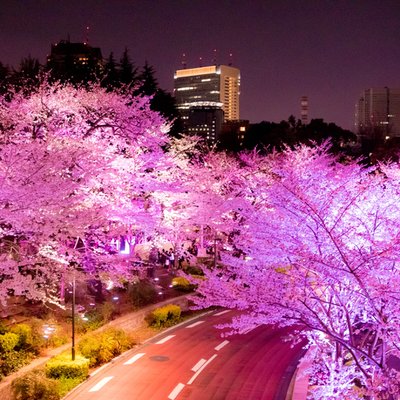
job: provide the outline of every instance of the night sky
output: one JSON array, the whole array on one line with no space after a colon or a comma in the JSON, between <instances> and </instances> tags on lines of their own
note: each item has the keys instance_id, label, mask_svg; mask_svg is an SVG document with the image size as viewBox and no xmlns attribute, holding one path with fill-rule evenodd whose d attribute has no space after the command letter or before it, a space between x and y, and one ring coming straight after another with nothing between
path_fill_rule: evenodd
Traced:
<instances>
[{"instance_id":1,"label":"night sky","mask_svg":"<svg viewBox=\"0 0 400 400\"><path fill-rule=\"evenodd\" d=\"M104 58L112 51L118 60L126 46L129 50L132 60L138 66L142 66L146 60L155 67L160 87L172 91L174 70L181 67L182 53L186 53L187 67L197 67L202 56L202 66L212 63L217 48L217 62L224 65L230 62L229 52L233 53L233 65L241 69L241 118L256 122L263 120L278 122L292 114L300 118L300 97L306 94L309 98L311 118L323 118L328 122L334 122L345 128L352 128L355 102L362 90L371 87L400 87L400 0L379 0L328 1L322 0L274 1L182 0L114 1L0 0L0 62L16 67L22 57L30 55L44 63L51 44L70 36L71 42L85 41L85 28L89 25L89 44L101 48Z\"/></svg>"}]
</instances>

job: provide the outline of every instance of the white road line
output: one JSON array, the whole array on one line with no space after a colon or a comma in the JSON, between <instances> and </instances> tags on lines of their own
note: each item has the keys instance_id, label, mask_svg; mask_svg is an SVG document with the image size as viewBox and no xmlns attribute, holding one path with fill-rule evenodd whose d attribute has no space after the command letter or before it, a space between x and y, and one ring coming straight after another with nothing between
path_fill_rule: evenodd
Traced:
<instances>
[{"instance_id":1,"label":"white road line","mask_svg":"<svg viewBox=\"0 0 400 400\"><path fill-rule=\"evenodd\" d=\"M106 377L101 380L94 386L88 391L90 392L94 392L98 391L104 386L112 379L113 379L113 376L108 376L110 377Z\"/></svg>"},{"instance_id":2,"label":"white road line","mask_svg":"<svg viewBox=\"0 0 400 400\"><path fill-rule=\"evenodd\" d=\"M257 328L258 327L252 327L254 328L249 328L242 332L242 334L247 334Z\"/></svg>"},{"instance_id":3,"label":"white road line","mask_svg":"<svg viewBox=\"0 0 400 400\"><path fill-rule=\"evenodd\" d=\"M199 371L197 370L207 361L204 359L200 359L200 360L191 370L191 371L195 372Z\"/></svg>"},{"instance_id":4,"label":"white road line","mask_svg":"<svg viewBox=\"0 0 400 400\"><path fill-rule=\"evenodd\" d=\"M130 365L132 364L146 354L144 353L139 353L135 355L130 359L123 364L125 365Z\"/></svg>"},{"instance_id":5,"label":"white road line","mask_svg":"<svg viewBox=\"0 0 400 400\"><path fill-rule=\"evenodd\" d=\"M179 383L170 394L169 393L168 399L173 400L178 396L181 391L185 386L184 384L180 383Z\"/></svg>"},{"instance_id":6,"label":"white road line","mask_svg":"<svg viewBox=\"0 0 400 400\"><path fill-rule=\"evenodd\" d=\"M198 321L186 327L187 328L192 328L205 322L206 321L201 321L203 320L199 321Z\"/></svg>"},{"instance_id":7,"label":"white road line","mask_svg":"<svg viewBox=\"0 0 400 400\"><path fill-rule=\"evenodd\" d=\"M154 344L162 344L166 342L176 336L174 335L169 335Z\"/></svg>"},{"instance_id":8,"label":"white road line","mask_svg":"<svg viewBox=\"0 0 400 400\"><path fill-rule=\"evenodd\" d=\"M226 340L224 341L217 346L215 348L216 351L218 351L228 344L229 342L230 341Z\"/></svg>"},{"instance_id":9,"label":"white road line","mask_svg":"<svg viewBox=\"0 0 400 400\"><path fill-rule=\"evenodd\" d=\"M232 310L225 310L220 312L219 312L215 314L214 315L214 316L218 316L222 315L231 311Z\"/></svg>"},{"instance_id":10,"label":"white road line","mask_svg":"<svg viewBox=\"0 0 400 400\"><path fill-rule=\"evenodd\" d=\"M192 384L197 377L211 361L217 357L217 354L215 354L205 363L202 366L192 377L188 382L187 384L189 385Z\"/></svg>"}]
</instances>

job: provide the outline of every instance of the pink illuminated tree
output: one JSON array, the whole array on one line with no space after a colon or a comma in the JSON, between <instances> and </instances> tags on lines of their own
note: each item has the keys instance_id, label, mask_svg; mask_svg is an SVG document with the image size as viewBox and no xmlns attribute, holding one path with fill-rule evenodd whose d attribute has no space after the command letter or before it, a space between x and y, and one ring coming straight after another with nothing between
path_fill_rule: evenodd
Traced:
<instances>
[{"instance_id":1,"label":"pink illuminated tree","mask_svg":"<svg viewBox=\"0 0 400 400\"><path fill-rule=\"evenodd\" d=\"M238 332L262 324L292 325L297 327L299 337L307 337L309 345L308 357L313 360L311 377L316 388L310 397L317 399L350 398L366 395L376 399L388 398L391 393L399 394L399 373L396 367L400 354L399 264L400 248L399 234L400 206L399 201L400 177L398 165L389 165L374 169L365 169L355 162L339 163L329 155L325 146L315 148L301 147L263 158L253 154L242 157L242 173L249 184L243 189L243 196L253 207L243 211L241 231L236 243L247 255L240 258L227 254L223 257L224 267L206 271L207 278L200 287L201 298L196 301L202 306L217 305L247 311L243 316L233 321L232 327Z\"/></svg>"},{"instance_id":2,"label":"pink illuminated tree","mask_svg":"<svg viewBox=\"0 0 400 400\"><path fill-rule=\"evenodd\" d=\"M143 219L143 206L146 194L156 185L161 185L158 173L167 162L162 148L167 140L166 133L168 127L160 115L150 110L149 99L144 96L135 98L121 93L109 93L97 86L89 90L68 86L43 84L37 91L27 96L16 93L11 98L2 98L0 105L0 231L1 259L0 300L5 300L10 293L38 298L49 297L51 284L57 282L68 266L78 264L88 273L98 274L104 271L109 274L124 272L128 266L124 261L111 256L109 245L112 238L124 234L133 225L140 224L144 230L153 220L149 212Z\"/></svg>"}]
</instances>

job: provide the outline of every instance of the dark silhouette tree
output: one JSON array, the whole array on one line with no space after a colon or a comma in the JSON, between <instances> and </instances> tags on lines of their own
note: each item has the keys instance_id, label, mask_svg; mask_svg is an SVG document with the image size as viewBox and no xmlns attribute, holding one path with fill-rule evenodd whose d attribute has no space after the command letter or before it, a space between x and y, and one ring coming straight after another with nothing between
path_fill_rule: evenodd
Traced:
<instances>
[{"instance_id":1,"label":"dark silhouette tree","mask_svg":"<svg viewBox=\"0 0 400 400\"><path fill-rule=\"evenodd\" d=\"M135 68L133 63L131 61L129 54L128 48L125 48L120 60L119 71L119 82L123 85L129 86L133 86L137 81L137 68Z\"/></svg>"},{"instance_id":2,"label":"dark silhouette tree","mask_svg":"<svg viewBox=\"0 0 400 400\"><path fill-rule=\"evenodd\" d=\"M103 77L101 81L101 85L104 87L108 88L112 88L119 87L120 83L118 73L117 64L114 58L113 52L111 52L105 64L104 69Z\"/></svg>"}]
</instances>

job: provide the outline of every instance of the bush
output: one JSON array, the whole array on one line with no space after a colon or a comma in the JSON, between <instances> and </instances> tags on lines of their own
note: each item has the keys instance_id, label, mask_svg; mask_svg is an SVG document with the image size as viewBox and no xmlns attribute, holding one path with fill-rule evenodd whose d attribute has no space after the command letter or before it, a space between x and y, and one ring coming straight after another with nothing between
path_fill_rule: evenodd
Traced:
<instances>
[{"instance_id":1,"label":"bush","mask_svg":"<svg viewBox=\"0 0 400 400\"><path fill-rule=\"evenodd\" d=\"M193 291L196 287L196 285L190 283L189 280L184 277L179 277L174 277L172 281L172 286L177 290L184 292L189 292Z\"/></svg>"},{"instance_id":2,"label":"bush","mask_svg":"<svg viewBox=\"0 0 400 400\"><path fill-rule=\"evenodd\" d=\"M157 328L166 327L171 326L179 322L181 314L181 308L176 305L171 304L156 309L151 312L147 318L146 318L150 326Z\"/></svg>"},{"instance_id":3,"label":"bush","mask_svg":"<svg viewBox=\"0 0 400 400\"><path fill-rule=\"evenodd\" d=\"M15 379L12 383L11 388L12 386L13 398L16 400L59 400L61 397L58 392L58 384L55 380L47 378L43 370L35 370Z\"/></svg>"},{"instance_id":4,"label":"bush","mask_svg":"<svg viewBox=\"0 0 400 400\"><path fill-rule=\"evenodd\" d=\"M131 284L128 291L129 297L133 306L137 307L141 307L155 302L157 298L157 291L153 284L147 280L144 280Z\"/></svg>"},{"instance_id":5,"label":"bush","mask_svg":"<svg viewBox=\"0 0 400 400\"><path fill-rule=\"evenodd\" d=\"M131 348L133 344L132 339L123 330L114 328L109 328L101 332L91 333L84 336L79 342L78 346L79 350L83 356L90 360L90 366L98 366L111 360L123 352Z\"/></svg>"},{"instance_id":6,"label":"bush","mask_svg":"<svg viewBox=\"0 0 400 400\"><path fill-rule=\"evenodd\" d=\"M32 328L28 324L23 323L15 325L9 331L17 335L18 335L19 339L17 345L17 349L24 349L28 350L32 348L33 342Z\"/></svg>"},{"instance_id":7,"label":"bush","mask_svg":"<svg viewBox=\"0 0 400 400\"><path fill-rule=\"evenodd\" d=\"M63 378L77 378L83 380L88 376L89 372L89 360L83 356L77 355L73 362L69 353L63 353L51 359L46 363L45 371L48 378L58 379Z\"/></svg>"},{"instance_id":8,"label":"bush","mask_svg":"<svg viewBox=\"0 0 400 400\"><path fill-rule=\"evenodd\" d=\"M17 346L19 341L19 337L16 333L9 332L4 333L6 334L0 335L0 354L2 354L10 352L14 350Z\"/></svg>"},{"instance_id":9,"label":"bush","mask_svg":"<svg viewBox=\"0 0 400 400\"><path fill-rule=\"evenodd\" d=\"M18 351L13 350L1 353L0 366L0 376L6 376L11 374L30 362L32 358L31 353L26 352L22 350Z\"/></svg>"},{"instance_id":10,"label":"bush","mask_svg":"<svg viewBox=\"0 0 400 400\"><path fill-rule=\"evenodd\" d=\"M186 273L191 275L204 276L204 273L201 267L195 266L188 266L185 270Z\"/></svg>"},{"instance_id":11,"label":"bush","mask_svg":"<svg viewBox=\"0 0 400 400\"><path fill-rule=\"evenodd\" d=\"M115 305L109 302L107 302L95 309L89 311L85 313L85 320L76 318L76 328L79 333L85 333L90 332L99 328L104 325L108 322L112 320L112 317L115 312Z\"/></svg>"},{"instance_id":12,"label":"bush","mask_svg":"<svg viewBox=\"0 0 400 400\"><path fill-rule=\"evenodd\" d=\"M67 378L63 377L57 380L58 384L58 392L61 398L62 398L68 394L71 390L80 384L83 380L84 379L78 378Z\"/></svg>"},{"instance_id":13,"label":"bush","mask_svg":"<svg viewBox=\"0 0 400 400\"><path fill-rule=\"evenodd\" d=\"M36 318L32 318L29 322L29 326L31 330L31 342L27 341L27 345L29 345L29 351L33 352L34 354L39 355L41 351L46 345L46 341L43 335L43 321Z\"/></svg>"}]
</instances>

